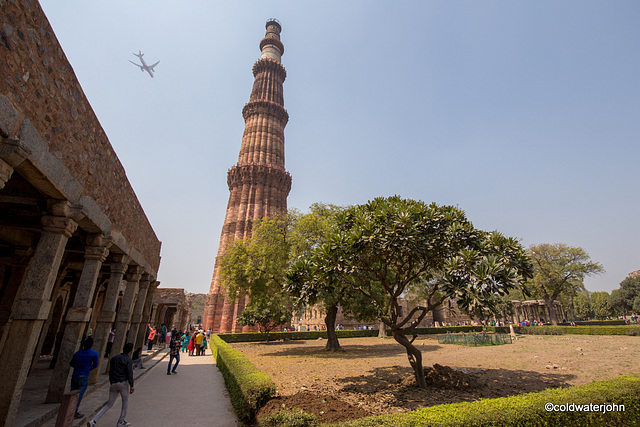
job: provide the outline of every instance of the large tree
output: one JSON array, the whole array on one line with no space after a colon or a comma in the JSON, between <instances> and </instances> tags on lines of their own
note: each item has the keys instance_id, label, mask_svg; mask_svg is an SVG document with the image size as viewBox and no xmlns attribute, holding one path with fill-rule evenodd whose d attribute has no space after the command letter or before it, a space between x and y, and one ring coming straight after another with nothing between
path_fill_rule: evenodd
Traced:
<instances>
[{"instance_id":1,"label":"large tree","mask_svg":"<svg viewBox=\"0 0 640 427\"><path fill-rule=\"evenodd\" d=\"M591 303L589 295L587 291L583 291L576 294L572 302L575 316L580 320L587 320L593 316L593 312L591 307Z\"/></svg>"},{"instance_id":2,"label":"large tree","mask_svg":"<svg viewBox=\"0 0 640 427\"><path fill-rule=\"evenodd\" d=\"M640 313L640 276L633 277L626 277L620 284L620 288L611 292L611 305L614 310L620 314L625 315L629 313L633 313L637 314Z\"/></svg>"},{"instance_id":3,"label":"large tree","mask_svg":"<svg viewBox=\"0 0 640 427\"><path fill-rule=\"evenodd\" d=\"M270 332L277 328L280 325L288 323L292 317L292 311L288 299L282 294L276 294L268 298L259 298L251 299L249 303L244 309L238 319L238 323L247 326L253 326L257 324L260 332L265 336L265 341L269 341Z\"/></svg>"},{"instance_id":4,"label":"large tree","mask_svg":"<svg viewBox=\"0 0 640 427\"><path fill-rule=\"evenodd\" d=\"M485 232L475 229L462 210L449 206L440 206L394 196L387 198L378 198L364 205L350 207L337 215L337 226L327 238L327 242L314 250L312 274L338 281L365 295L377 310L379 316L392 333L395 340L405 348L419 387L426 387L421 353L413 344L415 337L414 330L428 312L441 305L446 298L455 299L463 309L471 310L490 304L492 295L504 293L522 282L524 277L531 276L531 266L523 248L517 241L495 232ZM417 306L401 317L399 299L414 287L422 287L427 297L425 306ZM378 297L382 291L387 302L381 303Z\"/></svg>"},{"instance_id":5,"label":"large tree","mask_svg":"<svg viewBox=\"0 0 640 427\"><path fill-rule=\"evenodd\" d=\"M290 246L286 238L287 228L286 217L265 217L253 223L252 235L244 240L238 239L233 241L220 259L221 283L226 288L230 301L248 296L250 301L246 308L248 310L247 315L239 317L240 322L245 325L259 323L261 330L271 330L277 326L287 322L277 323L283 318L281 310L275 310L272 301L278 301L278 305L289 311L293 309L289 296L283 289L286 271L289 265ZM277 324L272 324L274 318Z\"/></svg>"},{"instance_id":6,"label":"large tree","mask_svg":"<svg viewBox=\"0 0 640 427\"><path fill-rule=\"evenodd\" d=\"M599 292L593 292L589 294L592 310L595 318L603 320L611 316L612 312L610 302L610 295L604 291Z\"/></svg>"},{"instance_id":7,"label":"large tree","mask_svg":"<svg viewBox=\"0 0 640 427\"><path fill-rule=\"evenodd\" d=\"M349 292L333 283L328 287L326 282L315 286L286 286L286 273L292 263L308 259L310 252L324 243L324 237L333 227L335 214L343 208L337 206L317 203L311 206L309 212L304 214L294 209L290 210L286 217L266 217L253 222L252 235L246 239L233 241L220 260L220 267L222 283L232 300L249 295L250 301L246 308L246 315L239 317L241 324L258 324L262 330L271 330L284 322L283 310L301 310L316 304L326 312L325 322L328 335L326 350L339 350L340 347L335 330L335 323L339 305L344 312L362 320L369 320L376 313L362 295ZM278 311L272 302L276 299L281 302Z\"/></svg>"},{"instance_id":8,"label":"large tree","mask_svg":"<svg viewBox=\"0 0 640 427\"><path fill-rule=\"evenodd\" d=\"M563 244L541 244L531 246L528 251L530 257L533 263L535 271L533 278L529 280L527 284L532 290L534 294L545 301L548 314L552 324L557 325L558 319L554 303L562 295L575 296L578 291L584 289L583 282L584 278L588 276L603 273L604 269L602 265L593 261L585 250L579 247L573 247Z\"/></svg>"},{"instance_id":9,"label":"large tree","mask_svg":"<svg viewBox=\"0 0 640 427\"><path fill-rule=\"evenodd\" d=\"M375 319L377 312L368 299L342 282L340 276L324 276L320 274L312 252L321 247L325 242L326 237L336 225L336 214L345 208L332 205L316 203L310 206L308 214L298 214L290 221L291 225L288 237L291 243L293 264L288 275L288 279L286 289L294 299L295 305L302 309L317 305L325 312L325 323L327 331L327 342L324 350L331 351L342 350L336 332L336 318L340 307L343 313L362 321Z\"/></svg>"}]
</instances>

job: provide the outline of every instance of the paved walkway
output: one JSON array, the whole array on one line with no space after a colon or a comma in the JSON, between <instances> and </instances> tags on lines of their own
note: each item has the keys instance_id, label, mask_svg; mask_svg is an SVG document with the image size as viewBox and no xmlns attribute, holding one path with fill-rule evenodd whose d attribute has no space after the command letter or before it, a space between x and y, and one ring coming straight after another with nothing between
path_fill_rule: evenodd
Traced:
<instances>
[{"instance_id":1,"label":"paved walkway","mask_svg":"<svg viewBox=\"0 0 640 427\"><path fill-rule=\"evenodd\" d=\"M186 425L209 425L219 427L235 427L241 425L234 412L222 376L218 370L209 350L206 356L189 356L185 353L181 353L181 360L176 374L166 375L169 358L166 349L144 364L147 370L134 370L136 376L142 374L135 382L135 393L130 396L128 412L126 419L135 427ZM105 385L84 398L80 407L81 412L86 415L85 419L75 421L74 426L86 426L86 422L102 408L108 399L108 384ZM115 426L120 414L121 402L119 396L116 403L98 422L97 426ZM55 419L43 425L47 427L55 427Z\"/></svg>"},{"instance_id":2,"label":"paved walkway","mask_svg":"<svg viewBox=\"0 0 640 427\"><path fill-rule=\"evenodd\" d=\"M166 375L169 356L158 364L135 385L135 392L130 398L127 419L134 426L214 425L221 427L236 427L238 423L221 375L215 366L211 355L189 357L186 353L182 353L180 363L177 369L177 374ZM121 405L119 400L99 421L97 425L116 426L119 417Z\"/></svg>"}]
</instances>

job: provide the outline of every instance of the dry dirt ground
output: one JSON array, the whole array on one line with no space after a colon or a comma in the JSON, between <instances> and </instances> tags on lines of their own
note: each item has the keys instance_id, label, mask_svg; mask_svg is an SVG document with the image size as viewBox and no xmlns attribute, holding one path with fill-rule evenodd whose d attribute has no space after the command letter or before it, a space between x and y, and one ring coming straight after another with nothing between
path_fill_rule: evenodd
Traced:
<instances>
[{"instance_id":1,"label":"dry dirt ground","mask_svg":"<svg viewBox=\"0 0 640 427\"><path fill-rule=\"evenodd\" d=\"M321 422L332 422L372 415L408 411L421 407L540 391L544 389L571 386L639 372L640 348L640 337L622 336L530 336L522 336L511 344L497 346L469 347L453 344L439 345L435 336L419 337L415 342L423 355L423 365L429 369L425 375L430 385L426 391L417 387L403 347L390 338L353 338L340 340L345 352L331 353L324 351L325 340L264 343L237 343L233 345L276 382L279 397L271 401L259 414L276 411L284 407L296 407L320 416Z\"/></svg>"}]
</instances>

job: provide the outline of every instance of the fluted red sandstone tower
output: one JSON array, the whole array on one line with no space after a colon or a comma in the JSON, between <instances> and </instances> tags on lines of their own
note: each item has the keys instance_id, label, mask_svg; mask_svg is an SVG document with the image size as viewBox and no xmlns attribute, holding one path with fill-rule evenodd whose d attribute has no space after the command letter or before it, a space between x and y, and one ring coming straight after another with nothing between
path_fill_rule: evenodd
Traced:
<instances>
[{"instance_id":1,"label":"fluted red sandstone tower","mask_svg":"<svg viewBox=\"0 0 640 427\"><path fill-rule=\"evenodd\" d=\"M291 187L291 177L285 169L284 152L284 129L288 120L288 114L284 108L283 85L286 75L285 69L280 62L284 49L280 39L281 26L275 19L266 22L266 36L260 41L261 57L253 66L254 83L249 101L242 110L245 126L237 165L228 170L227 178L230 194L218 250L218 257L224 253L230 241L236 238L244 238L250 235L252 221L270 215L287 213L287 197ZM204 317L204 328L210 328L215 332L247 332L252 329L237 324L236 319L242 312L248 300L244 299L231 304L220 286L220 278L217 257Z\"/></svg>"}]
</instances>

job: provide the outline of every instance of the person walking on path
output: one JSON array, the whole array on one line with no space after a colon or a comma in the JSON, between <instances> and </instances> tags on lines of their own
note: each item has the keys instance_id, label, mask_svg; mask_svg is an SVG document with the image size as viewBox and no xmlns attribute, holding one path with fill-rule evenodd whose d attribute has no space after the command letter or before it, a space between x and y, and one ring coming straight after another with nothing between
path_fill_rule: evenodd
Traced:
<instances>
[{"instance_id":1,"label":"person walking on path","mask_svg":"<svg viewBox=\"0 0 640 427\"><path fill-rule=\"evenodd\" d=\"M188 345L188 352L189 356L193 356L194 351L195 347L195 341L196 333L194 332L191 337L190 341Z\"/></svg>"},{"instance_id":2,"label":"person walking on path","mask_svg":"<svg viewBox=\"0 0 640 427\"><path fill-rule=\"evenodd\" d=\"M132 423L132 427L161 427L196 426L237 427L241 425L232 407L229 393L225 390L224 380L212 357L180 357L179 374L167 376L166 372L168 356L159 363L154 364L145 361L146 373L135 380L135 397L131 398L126 420ZM98 421L97 427L112 427L116 425L119 414L118 401L115 406ZM159 360L164 354L160 353L153 360ZM80 426L85 427L86 421ZM89 406L83 400L83 405Z\"/></svg>"},{"instance_id":3,"label":"person walking on path","mask_svg":"<svg viewBox=\"0 0 640 427\"><path fill-rule=\"evenodd\" d=\"M116 333L116 329L115 328L111 328L111 329L108 336L108 340L105 353L103 358L109 358L115 337Z\"/></svg>"},{"instance_id":4,"label":"person walking on path","mask_svg":"<svg viewBox=\"0 0 640 427\"><path fill-rule=\"evenodd\" d=\"M181 352L187 352L188 346L191 338L189 334L187 333L185 333L182 342L182 347Z\"/></svg>"},{"instance_id":5,"label":"person walking on path","mask_svg":"<svg viewBox=\"0 0 640 427\"><path fill-rule=\"evenodd\" d=\"M168 363L167 371L167 375L176 374L176 369L180 361L181 337L177 334L172 336L173 337L169 345L170 347L170 359ZM172 369L172 363L174 359L176 360L175 364Z\"/></svg>"},{"instance_id":6,"label":"person walking on path","mask_svg":"<svg viewBox=\"0 0 640 427\"><path fill-rule=\"evenodd\" d=\"M200 348L200 353L201 355L205 355L207 346L207 337L205 336L203 336L203 339Z\"/></svg>"},{"instance_id":7,"label":"person walking on path","mask_svg":"<svg viewBox=\"0 0 640 427\"><path fill-rule=\"evenodd\" d=\"M146 369L143 365L143 358L142 347L138 347L134 352L132 357L133 365L133 369L139 368L142 369Z\"/></svg>"},{"instance_id":8,"label":"person walking on path","mask_svg":"<svg viewBox=\"0 0 640 427\"><path fill-rule=\"evenodd\" d=\"M117 426L127 426L132 425L125 420L128 408L129 395L134 392L133 362L129 356L133 348L133 343L126 343L121 354L113 357L110 361L109 382L110 380L109 400L106 406L103 407L94 418L87 422L87 427L94 427L99 419L115 404L118 394L121 396L122 406L120 415Z\"/></svg>"},{"instance_id":9,"label":"person walking on path","mask_svg":"<svg viewBox=\"0 0 640 427\"><path fill-rule=\"evenodd\" d=\"M93 339L89 337L84 340L82 345L82 349L74 353L70 362L70 366L74 368L72 374L70 391L80 390L79 396L75 412L75 418L78 419L85 416L79 412L79 407L86 390L88 386L90 371L96 368L99 362L99 356L97 352L92 349L93 343Z\"/></svg>"},{"instance_id":10,"label":"person walking on path","mask_svg":"<svg viewBox=\"0 0 640 427\"><path fill-rule=\"evenodd\" d=\"M202 355L201 354L201 346L204 336L201 331L200 331L199 330L195 338L195 344L196 356Z\"/></svg>"},{"instance_id":11,"label":"person walking on path","mask_svg":"<svg viewBox=\"0 0 640 427\"><path fill-rule=\"evenodd\" d=\"M155 337L156 333L156 329L153 327L149 326L150 328L150 332L148 336L148 351L151 351L153 346L153 341Z\"/></svg>"}]
</instances>

